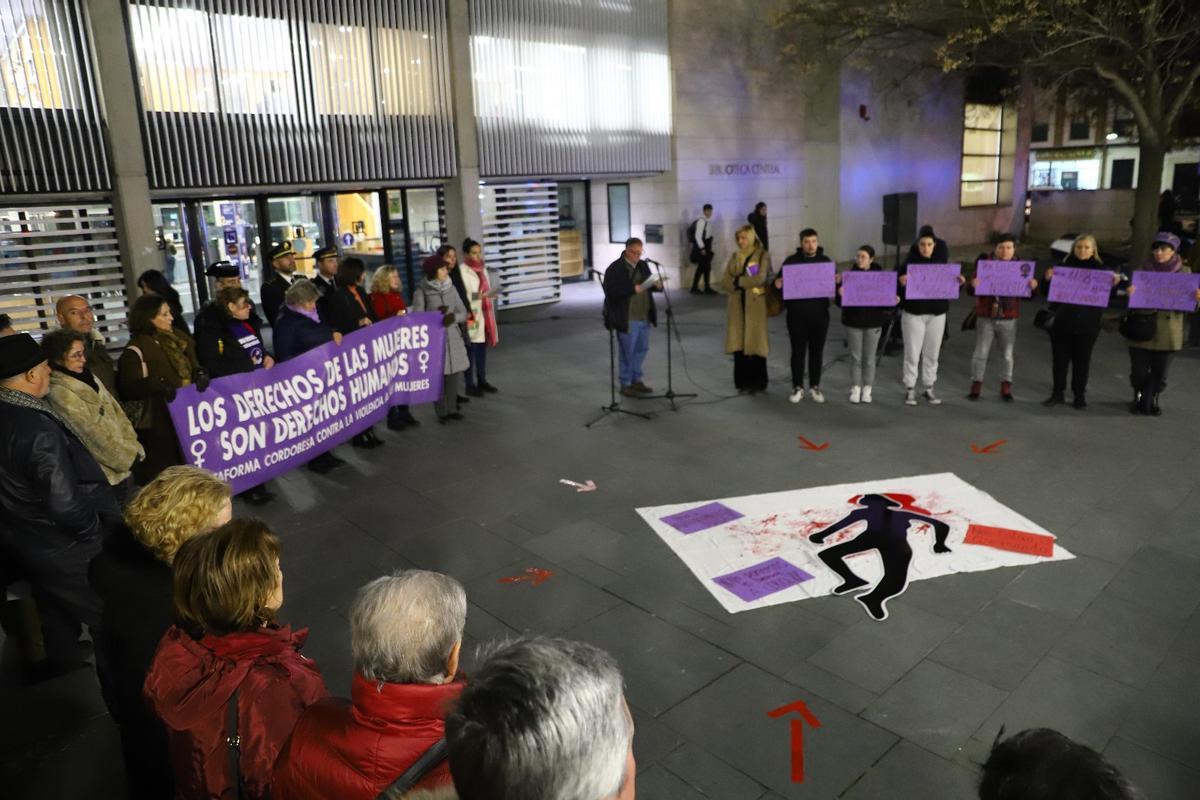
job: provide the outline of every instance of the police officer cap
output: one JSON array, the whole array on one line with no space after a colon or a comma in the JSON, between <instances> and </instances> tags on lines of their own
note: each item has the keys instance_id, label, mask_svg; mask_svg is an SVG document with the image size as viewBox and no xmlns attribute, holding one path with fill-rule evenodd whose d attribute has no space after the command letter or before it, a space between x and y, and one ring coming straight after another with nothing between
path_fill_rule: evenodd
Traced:
<instances>
[{"instance_id":1,"label":"police officer cap","mask_svg":"<svg viewBox=\"0 0 1200 800\"><path fill-rule=\"evenodd\" d=\"M239 269L228 261L219 261L211 264L207 269L205 274L210 277L217 278L231 278L240 277L240 273Z\"/></svg>"},{"instance_id":2,"label":"police officer cap","mask_svg":"<svg viewBox=\"0 0 1200 800\"><path fill-rule=\"evenodd\" d=\"M290 241L286 241L274 247L270 252L270 259L273 261L295 253Z\"/></svg>"},{"instance_id":3,"label":"police officer cap","mask_svg":"<svg viewBox=\"0 0 1200 800\"><path fill-rule=\"evenodd\" d=\"M24 373L44 362L46 358L37 342L28 333L19 333L10 336L0 337L0 380L7 379Z\"/></svg>"},{"instance_id":4,"label":"police officer cap","mask_svg":"<svg viewBox=\"0 0 1200 800\"><path fill-rule=\"evenodd\" d=\"M314 260L319 261L326 258L339 256L336 247L325 247L317 250L314 254Z\"/></svg>"}]
</instances>

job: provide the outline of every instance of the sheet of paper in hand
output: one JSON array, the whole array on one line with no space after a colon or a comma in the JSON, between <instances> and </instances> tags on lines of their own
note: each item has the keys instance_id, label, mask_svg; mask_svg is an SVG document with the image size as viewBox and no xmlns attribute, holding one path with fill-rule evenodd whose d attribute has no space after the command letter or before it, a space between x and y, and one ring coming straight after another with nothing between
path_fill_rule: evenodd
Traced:
<instances>
[{"instance_id":1,"label":"sheet of paper in hand","mask_svg":"<svg viewBox=\"0 0 1200 800\"><path fill-rule=\"evenodd\" d=\"M897 302L897 273L890 271L869 271L853 269L842 274L842 306L847 307L894 307Z\"/></svg>"},{"instance_id":2,"label":"sheet of paper in hand","mask_svg":"<svg viewBox=\"0 0 1200 800\"><path fill-rule=\"evenodd\" d=\"M1028 283L1034 276L1035 264L1031 261L1003 261L985 260L978 263L976 276L979 282L974 292L979 296L1031 298L1032 291Z\"/></svg>"},{"instance_id":3,"label":"sheet of paper in hand","mask_svg":"<svg viewBox=\"0 0 1200 800\"><path fill-rule=\"evenodd\" d=\"M1129 308L1168 311L1192 312L1196 310L1196 291L1200 284L1200 274L1155 272L1151 271L1134 271L1131 284L1136 289L1129 297Z\"/></svg>"},{"instance_id":4,"label":"sheet of paper in hand","mask_svg":"<svg viewBox=\"0 0 1200 800\"><path fill-rule=\"evenodd\" d=\"M1096 307L1107 308L1113 284L1112 272L1104 269L1093 269L1059 266L1055 266L1049 292L1049 300L1053 302Z\"/></svg>"},{"instance_id":5,"label":"sheet of paper in hand","mask_svg":"<svg viewBox=\"0 0 1200 800\"><path fill-rule=\"evenodd\" d=\"M961 273L961 264L911 264L907 269L906 300L949 300L958 298L960 285L958 279Z\"/></svg>"},{"instance_id":6,"label":"sheet of paper in hand","mask_svg":"<svg viewBox=\"0 0 1200 800\"><path fill-rule=\"evenodd\" d=\"M835 273L836 269L834 262L821 262L802 264L786 264L782 267L783 281L782 293L785 300L828 298L834 297L836 293Z\"/></svg>"}]
</instances>

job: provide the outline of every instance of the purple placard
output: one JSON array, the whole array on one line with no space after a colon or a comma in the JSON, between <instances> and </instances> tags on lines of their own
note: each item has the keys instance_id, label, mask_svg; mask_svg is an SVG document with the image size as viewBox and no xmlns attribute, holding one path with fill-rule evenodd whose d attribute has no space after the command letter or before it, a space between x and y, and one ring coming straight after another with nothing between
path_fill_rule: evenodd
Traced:
<instances>
[{"instance_id":1,"label":"purple placard","mask_svg":"<svg viewBox=\"0 0 1200 800\"><path fill-rule=\"evenodd\" d=\"M1035 263L1031 261L1005 261L986 260L978 262L976 276L979 281L974 293L981 296L1029 298L1033 294L1029 282L1035 275Z\"/></svg>"},{"instance_id":2,"label":"purple placard","mask_svg":"<svg viewBox=\"0 0 1200 800\"><path fill-rule=\"evenodd\" d=\"M750 276L757 276L761 268L759 264L757 262L747 265L745 272Z\"/></svg>"},{"instance_id":3,"label":"purple placard","mask_svg":"<svg viewBox=\"0 0 1200 800\"><path fill-rule=\"evenodd\" d=\"M718 502L713 502L660 518L660 521L665 523L685 534L690 534L713 527L718 526L742 517L742 514Z\"/></svg>"},{"instance_id":4,"label":"purple placard","mask_svg":"<svg viewBox=\"0 0 1200 800\"><path fill-rule=\"evenodd\" d=\"M787 589L813 578L811 574L779 557L775 557L759 564L714 578L714 582L731 592L747 603L753 602L764 597Z\"/></svg>"},{"instance_id":5,"label":"purple placard","mask_svg":"<svg viewBox=\"0 0 1200 800\"><path fill-rule=\"evenodd\" d=\"M834 262L819 262L802 264L785 264L782 268L783 285L782 292L784 300L791 300L835 297L836 291L835 276L836 268Z\"/></svg>"},{"instance_id":6,"label":"purple placard","mask_svg":"<svg viewBox=\"0 0 1200 800\"><path fill-rule=\"evenodd\" d=\"M954 300L959 296L961 264L910 264L907 269L907 278L905 296L906 300Z\"/></svg>"},{"instance_id":7,"label":"purple placard","mask_svg":"<svg viewBox=\"0 0 1200 800\"><path fill-rule=\"evenodd\" d=\"M1200 274L1155 272L1151 271L1134 271L1131 285L1137 289L1129 295L1129 308L1168 311L1194 312L1197 305L1195 294L1200 284Z\"/></svg>"},{"instance_id":8,"label":"purple placard","mask_svg":"<svg viewBox=\"0 0 1200 800\"><path fill-rule=\"evenodd\" d=\"M897 303L897 273L890 271L870 271L854 269L842 273L842 306L847 307L894 307Z\"/></svg>"},{"instance_id":9,"label":"purple placard","mask_svg":"<svg viewBox=\"0 0 1200 800\"><path fill-rule=\"evenodd\" d=\"M340 345L330 342L271 368L214 379L202 394L192 384L180 390L168 407L186 462L210 470L231 484L236 494L299 466L383 419L390 405L431 403L441 395L446 331L439 313L415 313L388 318L346 335Z\"/></svg>"},{"instance_id":10,"label":"purple placard","mask_svg":"<svg viewBox=\"0 0 1200 800\"><path fill-rule=\"evenodd\" d=\"M1113 283L1113 273L1104 269L1075 268L1055 265L1050 285L1049 300L1053 302L1104 308L1108 306Z\"/></svg>"}]
</instances>

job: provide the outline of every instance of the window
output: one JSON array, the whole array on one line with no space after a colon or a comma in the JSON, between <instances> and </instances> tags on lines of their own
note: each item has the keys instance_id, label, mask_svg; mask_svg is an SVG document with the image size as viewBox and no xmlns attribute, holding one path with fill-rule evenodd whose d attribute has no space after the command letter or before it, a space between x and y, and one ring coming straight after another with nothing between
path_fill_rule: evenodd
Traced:
<instances>
[{"instance_id":1,"label":"window","mask_svg":"<svg viewBox=\"0 0 1200 800\"><path fill-rule=\"evenodd\" d=\"M1069 126L1069 133L1068 138L1072 141L1091 141L1091 126L1090 121L1086 115L1076 115L1071 118Z\"/></svg>"},{"instance_id":2,"label":"window","mask_svg":"<svg viewBox=\"0 0 1200 800\"><path fill-rule=\"evenodd\" d=\"M1113 112L1113 119L1112 132L1119 138L1127 139L1133 137L1136 132L1136 124L1133 113L1124 107L1119 106L1115 106Z\"/></svg>"},{"instance_id":3,"label":"window","mask_svg":"<svg viewBox=\"0 0 1200 800\"><path fill-rule=\"evenodd\" d=\"M180 9L138 4L129 6L134 49L138 63L142 97L147 110L162 112L215 112L217 108L217 94L207 12L190 9Z\"/></svg>"},{"instance_id":4,"label":"window","mask_svg":"<svg viewBox=\"0 0 1200 800\"><path fill-rule=\"evenodd\" d=\"M10 5L0 13L0 107L50 109L78 108L81 100L73 48L74 34L70 27L69 14L53 0L24 0Z\"/></svg>"},{"instance_id":5,"label":"window","mask_svg":"<svg viewBox=\"0 0 1200 800\"><path fill-rule=\"evenodd\" d=\"M291 43L288 24L286 20L226 14L218 14L212 19L216 33L214 46L218 55L218 77L222 110L228 113L263 114L296 114L297 102L293 74Z\"/></svg>"},{"instance_id":6,"label":"window","mask_svg":"<svg viewBox=\"0 0 1200 800\"><path fill-rule=\"evenodd\" d=\"M1115 189L1134 189L1135 159L1115 159L1112 163L1112 171L1111 175L1110 188Z\"/></svg>"},{"instance_id":7,"label":"window","mask_svg":"<svg viewBox=\"0 0 1200 800\"><path fill-rule=\"evenodd\" d=\"M626 183L610 183L607 187L609 228L610 243L617 243L624 244L627 239L631 237L630 192L630 185Z\"/></svg>"},{"instance_id":8,"label":"window","mask_svg":"<svg viewBox=\"0 0 1200 800\"><path fill-rule=\"evenodd\" d=\"M1015 109L1001 105L967 103L964 109L963 143L961 173L960 205L964 207L995 205L1009 203L1012 197L1012 176L1015 160Z\"/></svg>"},{"instance_id":9,"label":"window","mask_svg":"<svg viewBox=\"0 0 1200 800\"><path fill-rule=\"evenodd\" d=\"M1050 127L1048 122L1034 122L1032 128L1031 143L1036 144L1044 144L1049 142L1049 131Z\"/></svg>"}]
</instances>

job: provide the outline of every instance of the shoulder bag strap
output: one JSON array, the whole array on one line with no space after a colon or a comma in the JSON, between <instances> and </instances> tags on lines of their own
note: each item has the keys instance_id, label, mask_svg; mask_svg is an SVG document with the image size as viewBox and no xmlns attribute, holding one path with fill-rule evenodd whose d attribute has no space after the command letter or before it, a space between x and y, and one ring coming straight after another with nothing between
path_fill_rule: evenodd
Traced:
<instances>
[{"instance_id":1,"label":"shoulder bag strap","mask_svg":"<svg viewBox=\"0 0 1200 800\"><path fill-rule=\"evenodd\" d=\"M236 792L235 796L240 799L244 797L244 792L240 764L240 742L238 712L238 704L240 689L235 689L226 706L226 735L227 755L231 784Z\"/></svg>"},{"instance_id":2,"label":"shoulder bag strap","mask_svg":"<svg viewBox=\"0 0 1200 800\"><path fill-rule=\"evenodd\" d=\"M401 798L407 793L414 788L416 784L447 757L447 744L445 738L441 738L430 747L401 775L378 796L377 800L386 800L390 798Z\"/></svg>"},{"instance_id":3,"label":"shoulder bag strap","mask_svg":"<svg viewBox=\"0 0 1200 800\"><path fill-rule=\"evenodd\" d=\"M128 349L133 351L137 355L142 368L142 374L143 378L148 377L148 367L145 361L142 351L136 345L128 345Z\"/></svg>"}]
</instances>

